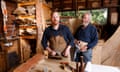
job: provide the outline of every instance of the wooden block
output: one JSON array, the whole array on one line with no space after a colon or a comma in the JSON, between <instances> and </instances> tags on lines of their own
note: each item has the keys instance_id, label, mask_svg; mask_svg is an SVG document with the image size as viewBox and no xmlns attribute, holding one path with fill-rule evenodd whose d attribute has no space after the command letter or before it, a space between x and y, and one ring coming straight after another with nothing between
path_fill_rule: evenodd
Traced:
<instances>
[{"instance_id":1,"label":"wooden block","mask_svg":"<svg viewBox=\"0 0 120 72\"><path fill-rule=\"evenodd\" d=\"M62 58L62 56L48 56L48 58L52 59L61 60Z\"/></svg>"},{"instance_id":2,"label":"wooden block","mask_svg":"<svg viewBox=\"0 0 120 72\"><path fill-rule=\"evenodd\" d=\"M65 65L70 63L66 62L60 62L60 64L65 64Z\"/></svg>"},{"instance_id":3,"label":"wooden block","mask_svg":"<svg viewBox=\"0 0 120 72\"><path fill-rule=\"evenodd\" d=\"M46 50L44 50L44 55L47 60L48 58L48 51Z\"/></svg>"}]
</instances>

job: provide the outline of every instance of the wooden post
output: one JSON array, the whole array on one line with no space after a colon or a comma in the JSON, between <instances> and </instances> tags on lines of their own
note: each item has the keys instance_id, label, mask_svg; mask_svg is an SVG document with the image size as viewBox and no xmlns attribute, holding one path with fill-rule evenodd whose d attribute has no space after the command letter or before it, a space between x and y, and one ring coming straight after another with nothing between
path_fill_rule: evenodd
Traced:
<instances>
[{"instance_id":1,"label":"wooden post","mask_svg":"<svg viewBox=\"0 0 120 72\"><path fill-rule=\"evenodd\" d=\"M84 72L84 68L85 66L84 65L83 56L80 56L80 62L76 62L76 72Z\"/></svg>"},{"instance_id":2,"label":"wooden post","mask_svg":"<svg viewBox=\"0 0 120 72\"><path fill-rule=\"evenodd\" d=\"M84 72L84 67L83 56L80 56L80 63L79 72Z\"/></svg>"},{"instance_id":3,"label":"wooden post","mask_svg":"<svg viewBox=\"0 0 120 72\"><path fill-rule=\"evenodd\" d=\"M37 28L37 47L36 45L37 49L36 47L37 50L35 51L39 51L36 53L40 52L38 53L42 53L41 42L42 35L43 31L43 24L44 26L43 19L43 14L42 10L43 12L42 5L42 0L36 0L36 14Z\"/></svg>"},{"instance_id":4,"label":"wooden post","mask_svg":"<svg viewBox=\"0 0 120 72\"><path fill-rule=\"evenodd\" d=\"M76 72L79 72L79 62L76 62Z\"/></svg>"}]
</instances>

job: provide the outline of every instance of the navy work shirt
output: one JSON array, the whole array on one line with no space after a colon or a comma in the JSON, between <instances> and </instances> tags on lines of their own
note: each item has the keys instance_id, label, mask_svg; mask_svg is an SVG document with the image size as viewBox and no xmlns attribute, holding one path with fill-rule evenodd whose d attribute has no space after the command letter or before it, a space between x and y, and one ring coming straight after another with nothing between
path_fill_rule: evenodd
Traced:
<instances>
[{"instance_id":1,"label":"navy work shirt","mask_svg":"<svg viewBox=\"0 0 120 72\"><path fill-rule=\"evenodd\" d=\"M98 35L96 27L92 26L94 25L88 24L89 25L85 28L82 28L82 26L80 26L75 34L75 39L80 40L81 40L88 43L88 45L87 45L89 50L89 48L92 48L97 44L98 40Z\"/></svg>"},{"instance_id":2,"label":"navy work shirt","mask_svg":"<svg viewBox=\"0 0 120 72\"><path fill-rule=\"evenodd\" d=\"M66 25L59 24L59 26L58 30L53 29L52 25L51 27L50 25L49 27L45 29L43 36L42 41L41 41L44 48L44 50L47 46L48 47L47 43L50 39L52 36L62 35L64 38L68 46L69 45L73 46L74 45L73 41L74 43L74 38L71 33L68 27L64 26Z\"/></svg>"}]
</instances>

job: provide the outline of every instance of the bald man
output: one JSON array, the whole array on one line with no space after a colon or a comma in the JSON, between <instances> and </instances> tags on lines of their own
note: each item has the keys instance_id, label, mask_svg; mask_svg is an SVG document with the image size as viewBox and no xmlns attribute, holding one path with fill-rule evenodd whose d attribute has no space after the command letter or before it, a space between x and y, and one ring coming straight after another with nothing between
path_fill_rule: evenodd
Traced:
<instances>
[{"instance_id":1,"label":"bald man","mask_svg":"<svg viewBox=\"0 0 120 72\"><path fill-rule=\"evenodd\" d=\"M80 56L83 56L83 58L86 65L87 63L90 64L91 63L92 55L92 51L93 47L97 44L98 40L98 38L97 29L90 23L91 19L91 15L88 11L87 13L84 13L82 17L82 22L81 26L80 26L75 34L75 42L77 46L76 46L77 51L76 54L75 61L78 62L80 61ZM79 45L79 44L83 47L77 47ZM90 72L89 70L88 72Z\"/></svg>"}]
</instances>

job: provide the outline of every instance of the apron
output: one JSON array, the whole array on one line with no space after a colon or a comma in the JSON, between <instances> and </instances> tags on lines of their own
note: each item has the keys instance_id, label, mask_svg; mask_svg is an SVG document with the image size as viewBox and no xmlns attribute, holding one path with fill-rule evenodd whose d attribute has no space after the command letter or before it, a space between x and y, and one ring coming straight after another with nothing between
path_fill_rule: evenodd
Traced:
<instances>
[{"instance_id":1,"label":"apron","mask_svg":"<svg viewBox=\"0 0 120 72\"><path fill-rule=\"evenodd\" d=\"M49 42L49 44L50 48L57 52L62 53L65 49L67 45L67 44L61 32L58 32L60 33L56 36L51 36Z\"/></svg>"},{"instance_id":2,"label":"apron","mask_svg":"<svg viewBox=\"0 0 120 72\"><path fill-rule=\"evenodd\" d=\"M60 33L56 36L51 36L49 42L49 47L55 51L60 55L62 55L62 54L66 48L67 46L67 44L62 34L62 32L58 32ZM62 57L61 63L62 62L70 62L71 61L71 57L69 53L68 57Z\"/></svg>"}]
</instances>

